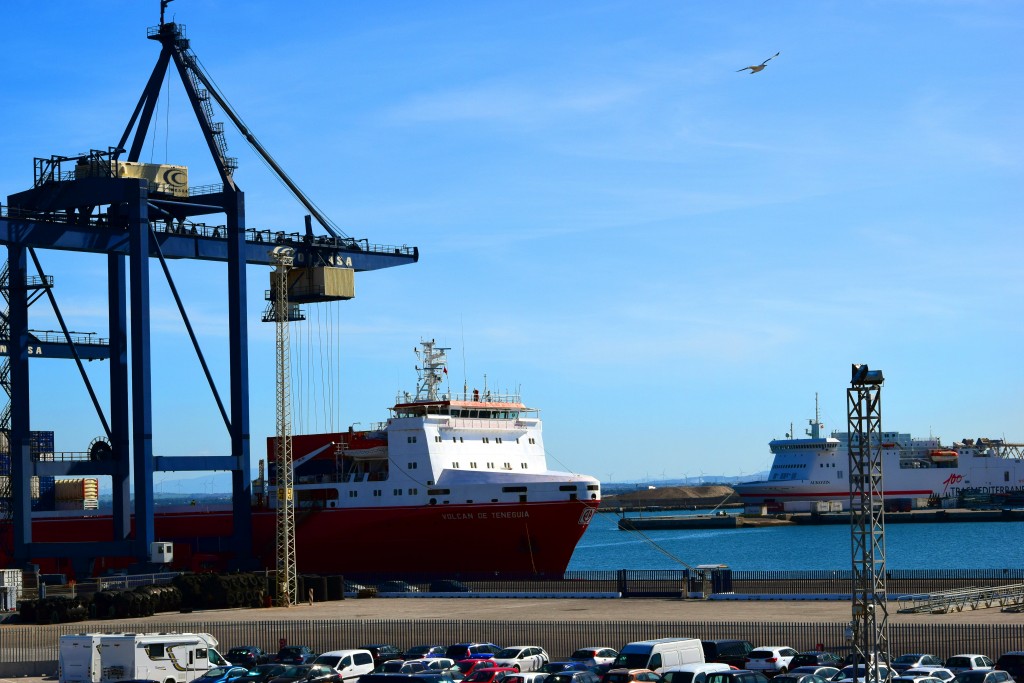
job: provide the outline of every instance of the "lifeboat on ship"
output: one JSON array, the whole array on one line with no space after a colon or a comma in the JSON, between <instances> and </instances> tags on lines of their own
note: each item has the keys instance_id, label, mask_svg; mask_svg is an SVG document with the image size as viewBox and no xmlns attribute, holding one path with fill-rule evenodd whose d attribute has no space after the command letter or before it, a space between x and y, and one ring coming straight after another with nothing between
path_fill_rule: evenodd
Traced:
<instances>
[{"instance_id":1,"label":"lifeboat on ship","mask_svg":"<svg viewBox=\"0 0 1024 683\"><path fill-rule=\"evenodd\" d=\"M958 452L953 450L940 449L930 450L929 457L933 463L940 464L957 463L958 459Z\"/></svg>"}]
</instances>

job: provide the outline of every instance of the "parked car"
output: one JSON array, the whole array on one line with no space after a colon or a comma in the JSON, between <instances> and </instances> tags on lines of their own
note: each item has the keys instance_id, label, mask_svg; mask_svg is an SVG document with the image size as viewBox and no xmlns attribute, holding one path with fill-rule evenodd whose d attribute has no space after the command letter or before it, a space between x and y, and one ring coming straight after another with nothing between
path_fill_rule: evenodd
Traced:
<instances>
[{"instance_id":1,"label":"parked car","mask_svg":"<svg viewBox=\"0 0 1024 683\"><path fill-rule=\"evenodd\" d=\"M839 672L839 668L834 666L819 666L812 665L808 666L801 666L790 669L789 674L811 674L816 675L826 680L830 680Z\"/></svg>"},{"instance_id":2,"label":"parked car","mask_svg":"<svg viewBox=\"0 0 1024 683\"><path fill-rule=\"evenodd\" d=\"M243 666L249 669L258 665L269 663L270 655L258 647L252 646L240 646L229 649L224 655L227 660L233 664L239 666Z\"/></svg>"},{"instance_id":3,"label":"parked car","mask_svg":"<svg viewBox=\"0 0 1024 683\"><path fill-rule=\"evenodd\" d=\"M619 654L617 650L609 647L604 647L597 646L593 647L586 647L577 649L569 658L573 661L582 663L590 669L602 664L611 664Z\"/></svg>"},{"instance_id":4,"label":"parked car","mask_svg":"<svg viewBox=\"0 0 1024 683\"><path fill-rule=\"evenodd\" d=\"M464 677L466 677L478 670L486 668L495 668L492 659L464 659L457 662L456 666L462 673Z\"/></svg>"},{"instance_id":5,"label":"parked car","mask_svg":"<svg viewBox=\"0 0 1024 683\"><path fill-rule=\"evenodd\" d=\"M779 674L772 678L773 683L827 683L826 680L815 674L807 673L799 673L787 672L789 673Z\"/></svg>"},{"instance_id":6,"label":"parked car","mask_svg":"<svg viewBox=\"0 0 1024 683\"><path fill-rule=\"evenodd\" d=\"M707 674L717 672L730 670L730 665L722 663L716 663L691 664L679 665L670 667L663 670L661 675L664 683L705 683Z\"/></svg>"},{"instance_id":7,"label":"parked car","mask_svg":"<svg viewBox=\"0 0 1024 683\"><path fill-rule=\"evenodd\" d=\"M931 654L921 654L913 653L901 655L893 660L892 659L891 665L893 669L901 674L905 671L915 668L925 666L943 666L943 661L938 656Z\"/></svg>"},{"instance_id":8,"label":"parked car","mask_svg":"<svg viewBox=\"0 0 1024 683\"><path fill-rule=\"evenodd\" d=\"M959 654L948 658L945 663L945 668L956 674L966 671L975 670L984 670L993 668L994 664L987 656L976 654Z\"/></svg>"},{"instance_id":9,"label":"parked car","mask_svg":"<svg viewBox=\"0 0 1024 683\"><path fill-rule=\"evenodd\" d=\"M444 657L446 648L441 645L418 645L406 649L402 654L402 658L407 660L425 658Z\"/></svg>"},{"instance_id":10,"label":"parked car","mask_svg":"<svg viewBox=\"0 0 1024 683\"><path fill-rule=\"evenodd\" d=\"M462 643L449 646L446 650L444 656L457 661L467 659L487 659L491 658L502 649L493 643L484 643L475 642L471 643Z\"/></svg>"},{"instance_id":11,"label":"parked car","mask_svg":"<svg viewBox=\"0 0 1024 683\"><path fill-rule=\"evenodd\" d=\"M261 664L249 669L245 676L236 683L266 683L271 679L276 677L282 674L287 666L283 664Z\"/></svg>"},{"instance_id":12,"label":"parked car","mask_svg":"<svg viewBox=\"0 0 1024 683\"><path fill-rule=\"evenodd\" d=\"M411 674L423 671L427 668L422 662L424 660L412 660L408 661L399 659L395 659L382 662L372 670L372 673L396 673Z\"/></svg>"},{"instance_id":13,"label":"parked car","mask_svg":"<svg viewBox=\"0 0 1024 683\"><path fill-rule=\"evenodd\" d=\"M930 666L926 667L918 667L906 670L902 675L904 677L932 677L937 678L943 681L949 681L956 675L947 669L941 666Z\"/></svg>"},{"instance_id":14,"label":"parked car","mask_svg":"<svg viewBox=\"0 0 1024 683\"><path fill-rule=\"evenodd\" d=\"M563 671L572 670L578 671L587 670L587 666L581 662L573 661L557 661L555 662L549 662L541 668L542 672L550 674L558 673Z\"/></svg>"},{"instance_id":15,"label":"parked car","mask_svg":"<svg viewBox=\"0 0 1024 683\"><path fill-rule=\"evenodd\" d=\"M465 584L459 581L452 579L442 579L431 582L430 587L430 592L437 593L446 593L459 592L457 593L471 592L471 589Z\"/></svg>"},{"instance_id":16,"label":"parked car","mask_svg":"<svg viewBox=\"0 0 1024 683\"><path fill-rule=\"evenodd\" d=\"M595 672L585 669L569 669L553 674L548 674L542 683L601 683L601 679ZM507 678L505 683L509 683Z\"/></svg>"},{"instance_id":17,"label":"parked car","mask_svg":"<svg viewBox=\"0 0 1024 683\"><path fill-rule=\"evenodd\" d=\"M230 683L245 676L249 670L242 666L218 666L208 670L201 676L194 679L193 683Z\"/></svg>"},{"instance_id":18,"label":"parked car","mask_svg":"<svg viewBox=\"0 0 1024 683\"><path fill-rule=\"evenodd\" d=\"M746 670L765 672L769 675L788 672L790 662L798 653L792 648L784 646L763 646L751 651L746 660Z\"/></svg>"},{"instance_id":19,"label":"parked car","mask_svg":"<svg viewBox=\"0 0 1024 683\"><path fill-rule=\"evenodd\" d=\"M398 647L388 644L372 644L370 645L363 645L356 649L366 650L370 652L373 658L375 667L385 661L402 659L402 652Z\"/></svg>"},{"instance_id":20,"label":"parked car","mask_svg":"<svg viewBox=\"0 0 1024 683\"><path fill-rule=\"evenodd\" d=\"M342 678L338 671L328 666L311 664L288 666L285 672L269 681L269 683L294 683L298 681L305 683L341 683Z\"/></svg>"},{"instance_id":21,"label":"parked car","mask_svg":"<svg viewBox=\"0 0 1024 683\"><path fill-rule=\"evenodd\" d=\"M706 663L724 663L741 669L745 667L747 657L754 647L750 641L734 639L720 639L716 640L705 640L701 641Z\"/></svg>"},{"instance_id":22,"label":"parked car","mask_svg":"<svg viewBox=\"0 0 1024 683\"><path fill-rule=\"evenodd\" d=\"M319 656L313 663L330 667L338 673L343 681L352 681L361 676L372 672L374 665L372 654L367 649L345 649L326 652Z\"/></svg>"},{"instance_id":23,"label":"parked car","mask_svg":"<svg viewBox=\"0 0 1024 683\"><path fill-rule=\"evenodd\" d=\"M986 670L980 669L961 672L953 679L954 683L1012 683L1013 680L1009 673L1005 671L992 669Z\"/></svg>"},{"instance_id":24,"label":"parked car","mask_svg":"<svg viewBox=\"0 0 1024 683\"><path fill-rule=\"evenodd\" d=\"M648 669L634 669L620 668L608 671L601 679L602 683L629 683L636 681L643 683L660 683L662 679L660 675Z\"/></svg>"},{"instance_id":25,"label":"parked car","mask_svg":"<svg viewBox=\"0 0 1024 683\"><path fill-rule=\"evenodd\" d=\"M510 667L495 667L491 666L478 669L469 674L463 679L464 683L502 683L506 676L520 672Z\"/></svg>"},{"instance_id":26,"label":"parked car","mask_svg":"<svg viewBox=\"0 0 1024 683\"><path fill-rule=\"evenodd\" d=\"M1024 683L1024 651L1009 651L1000 656L995 663L994 668L998 670L1006 671L1017 682Z\"/></svg>"},{"instance_id":27,"label":"parked car","mask_svg":"<svg viewBox=\"0 0 1024 683\"><path fill-rule=\"evenodd\" d=\"M411 662L418 662L422 663L426 671L433 673L438 673L450 677L454 680L462 680L464 675L454 660L442 657L434 657L417 660L407 660ZM474 660L477 661L490 661L488 660Z\"/></svg>"},{"instance_id":28,"label":"parked car","mask_svg":"<svg viewBox=\"0 0 1024 683\"><path fill-rule=\"evenodd\" d=\"M790 672L797 668L807 666L829 666L838 668L843 665L843 658L839 655L831 652L823 651L809 651L799 653L794 657L788 666Z\"/></svg>"},{"instance_id":29,"label":"parked car","mask_svg":"<svg viewBox=\"0 0 1024 683\"><path fill-rule=\"evenodd\" d=\"M523 672L511 675L505 677L503 683L545 683L550 674L536 671L534 672ZM598 683L597 681L587 683Z\"/></svg>"},{"instance_id":30,"label":"parked car","mask_svg":"<svg viewBox=\"0 0 1024 683\"><path fill-rule=\"evenodd\" d=\"M377 591L380 593L399 593L420 592L419 588L402 580L389 580L377 584Z\"/></svg>"},{"instance_id":31,"label":"parked car","mask_svg":"<svg viewBox=\"0 0 1024 683\"><path fill-rule=\"evenodd\" d=\"M844 666L831 680L835 682L852 683L865 683L866 674L868 670L864 664ZM892 674L888 667L880 664L877 668L877 676L871 676L872 680L888 681L892 678Z\"/></svg>"},{"instance_id":32,"label":"parked car","mask_svg":"<svg viewBox=\"0 0 1024 683\"><path fill-rule=\"evenodd\" d=\"M273 659L274 663L299 664L306 664L311 663L316 659L317 655L307 646L287 646L280 649Z\"/></svg>"},{"instance_id":33,"label":"parked car","mask_svg":"<svg viewBox=\"0 0 1024 683\"><path fill-rule=\"evenodd\" d=\"M706 675L705 683L768 683L768 678L761 672L741 669L718 672L713 672Z\"/></svg>"},{"instance_id":34,"label":"parked car","mask_svg":"<svg viewBox=\"0 0 1024 683\"><path fill-rule=\"evenodd\" d=\"M550 657L544 649L538 646L511 646L503 649L494 655L492 660L495 666L512 668L518 671L535 671L540 670L542 666L550 661Z\"/></svg>"}]
</instances>

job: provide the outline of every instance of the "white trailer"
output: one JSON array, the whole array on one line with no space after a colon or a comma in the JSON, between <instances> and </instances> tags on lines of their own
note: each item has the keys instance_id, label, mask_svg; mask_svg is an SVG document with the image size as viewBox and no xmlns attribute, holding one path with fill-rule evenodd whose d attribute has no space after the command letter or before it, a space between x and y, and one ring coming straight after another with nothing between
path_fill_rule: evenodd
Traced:
<instances>
[{"instance_id":1,"label":"white trailer","mask_svg":"<svg viewBox=\"0 0 1024 683\"><path fill-rule=\"evenodd\" d=\"M102 637L116 634L108 633L81 633L61 636L59 640L58 659L58 675L59 683L100 683L100 642Z\"/></svg>"},{"instance_id":2,"label":"white trailer","mask_svg":"<svg viewBox=\"0 0 1024 683\"><path fill-rule=\"evenodd\" d=\"M162 683L188 683L214 667L226 665L227 661L216 649L218 642L212 635L204 633L127 633L103 636L100 641L101 676L98 683L109 683L131 679L145 679L158 681Z\"/></svg>"}]
</instances>

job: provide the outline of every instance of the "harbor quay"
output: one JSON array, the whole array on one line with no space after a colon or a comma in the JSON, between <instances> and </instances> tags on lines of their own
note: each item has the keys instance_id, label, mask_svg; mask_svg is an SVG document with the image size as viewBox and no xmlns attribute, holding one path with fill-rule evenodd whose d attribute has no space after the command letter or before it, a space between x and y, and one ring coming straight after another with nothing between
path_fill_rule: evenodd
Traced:
<instances>
[{"instance_id":1,"label":"harbor quay","mask_svg":"<svg viewBox=\"0 0 1024 683\"><path fill-rule=\"evenodd\" d=\"M57 672L57 645L60 635L89 632L210 632L219 642L219 651L242 645L253 645L275 652L281 643L307 645L319 652L376 643L390 643L404 648L419 644L468 642L523 643L545 647L553 660L564 659L577 648L596 645L621 648L625 643L659 637L736 638L750 640L754 645L781 644L803 651L822 648L845 655L850 650L845 631L852 615L849 600L701 600L662 598L621 599L609 598L400 598L350 599L277 608L196 611L188 613L166 613L139 619L90 621L48 626L0 625L0 677L22 681L51 680ZM897 614L894 603L889 614L891 655L909 652L931 652L944 658L965 652L978 652L993 657L1024 646L1024 614L992 608L942 614Z\"/></svg>"}]
</instances>

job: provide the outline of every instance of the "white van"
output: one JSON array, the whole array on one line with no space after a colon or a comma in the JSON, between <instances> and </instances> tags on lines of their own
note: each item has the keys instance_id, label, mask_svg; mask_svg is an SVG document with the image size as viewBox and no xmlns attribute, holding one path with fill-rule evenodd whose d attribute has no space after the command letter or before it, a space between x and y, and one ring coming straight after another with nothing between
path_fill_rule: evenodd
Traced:
<instances>
[{"instance_id":1,"label":"white van","mask_svg":"<svg viewBox=\"0 0 1024 683\"><path fill-rule=\"evenodd\" d=\"M664 638L630 643L621 648L611 668L648 669L660 674L667 668L688 664L701 664L705 662L701 640L694 638Z\"/></svg>"},{"instance_id":2,"label":"white van","mask_svg":"<svg viewBox=\"0 0 1024 683\"><path fill-rule=\"evenodd\" d=\"M361 649L349 649L326 652L320 655L314 660L313 664L329 666L339 672L345 681L354 680L363 675L371 673L374 668L373 657L369 650Z\"/></svg>"},{"instance_id":3,"label":"white van","mask_svg":"<svg viewBox=\"0 0 1024 683\"><path fill-rule=\"evenodd\" d=\"M702 664L687 664L665 668L662 672L662 676L664 683L705 683L705 679L708 673L727 671L731 668L728 664L720 663L704 663Z\"/></svg>"}]
</instances>

